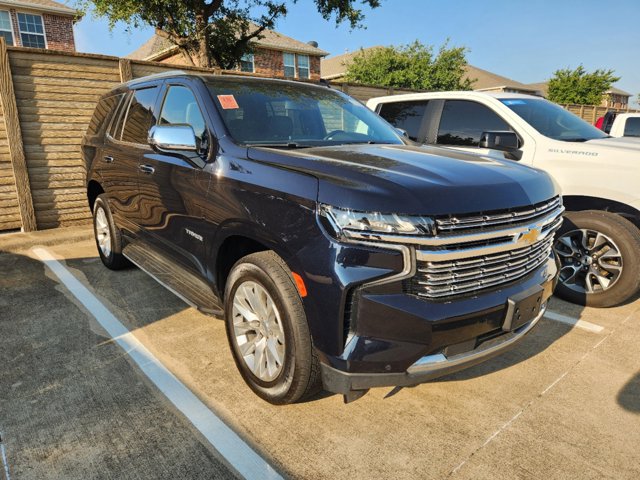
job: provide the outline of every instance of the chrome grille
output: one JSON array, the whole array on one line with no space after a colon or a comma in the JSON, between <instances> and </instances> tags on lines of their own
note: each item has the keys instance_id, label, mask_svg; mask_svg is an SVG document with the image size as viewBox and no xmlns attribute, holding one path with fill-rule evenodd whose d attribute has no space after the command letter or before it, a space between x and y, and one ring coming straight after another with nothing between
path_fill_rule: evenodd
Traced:
<instances>
[{"instance_id":1,"label":"chrome grille","mask_svg":"<svg viewBox=\"0 0 640 480\"><path fill-rule=\"evenodd\" d=\"M541 266L550 257L553 241L553 235L549 235L533 245L504 252L448 261L424 261L418 262L416 275L409 281L411 293L426 298L437 299L467 293L508 283L525 276Z\"/></svg>"},{"instance_id":2,"label":"chrome grille","mask_svg":"<svg viewBox=\"0 0 640 480\"><path fill-rule=\"evenodd\" d=\"M439 234L456 233L461 233L467 230L474 230L513 225L527 221L533 221L544 216L557 209L561 206L561 198L558 196L548 201L520 209L516 209L512 211L473 215L461 217L454 216L436 219L436 229Z\"/></svg>"}]
</instances>

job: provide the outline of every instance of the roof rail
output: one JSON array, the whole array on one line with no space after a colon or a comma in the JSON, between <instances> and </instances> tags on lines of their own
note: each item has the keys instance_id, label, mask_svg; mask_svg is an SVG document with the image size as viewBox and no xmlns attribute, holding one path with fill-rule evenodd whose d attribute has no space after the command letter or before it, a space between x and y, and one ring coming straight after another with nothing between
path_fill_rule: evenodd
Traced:
<instances>
[{"instance_id":1,"label":"roof rail","mask_svg":"<svg viewBox=\"0 0 640 480\"><path fill-rule=\"evenodd\" d=\"M163 72L146 76L133 79L124 83L126 84L132 84L146 81L179 75L188 75L188 72L181 70L172 70Z\"/></svg>"}]
</instances>

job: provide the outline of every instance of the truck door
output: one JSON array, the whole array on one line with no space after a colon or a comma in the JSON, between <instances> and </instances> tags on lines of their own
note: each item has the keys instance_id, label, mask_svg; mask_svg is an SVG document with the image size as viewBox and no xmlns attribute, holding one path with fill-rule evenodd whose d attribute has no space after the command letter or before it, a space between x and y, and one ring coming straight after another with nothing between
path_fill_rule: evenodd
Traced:
<instances>
[{"instance_id":1,"label":"truck door","mask_svg":"<svg viewBox=\"0 0 640 480\"><path fill-rule=\"evenodd\" d=\"M195 155L190 159L179 152L169 152L154 151L141 159L139 178L140 213L139 221L148 241L178 262L197 273L202 273L204 269L203 263L206 235L202 225L203 219L201 204L206 197L209 180L209 174L202 171L209 148L209 133L202 113L202 109L187 81L167 81L162 93L157 122L159 126L188 125L192 127L201 148L200 156Z\"/></svg>"}]
</instances>

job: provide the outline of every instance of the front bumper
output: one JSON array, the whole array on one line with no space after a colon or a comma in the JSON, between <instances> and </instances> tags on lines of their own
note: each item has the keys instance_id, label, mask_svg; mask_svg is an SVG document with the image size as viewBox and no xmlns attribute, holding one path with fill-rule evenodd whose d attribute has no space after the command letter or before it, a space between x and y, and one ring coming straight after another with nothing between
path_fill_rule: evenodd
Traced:
<instances>
[{"instance_id":1,"label":"front bumper","mask_svg":"<svg viewBox=\"0 0 640 480\"><path fill-rule=\"evenodd\" d=\"M386 285L378 291L361 292L357 303L354 332L340 356L321 355L322 380L325 390L347 395L351 392L364 391L374 387L391 386L411 386L476 365L493 357L518 344L535 326L543 315L557 282L557 261L552 254L547 262L527 277L500 289L457 299L452 302L433 302L400 292L390 294ZM535 317L511 331L506 327L512 319L509 305L514 298L526 297L529 292L540 292L540 309Z\"/></svg>"},{"instance_id":2,"label":"front bumper","mask_svg":"<svg viewBox=\"0 0 640 480\"><path fill-rule=\"evenodd\" d=\"M535 326L544 315L547 301L550 296L549 289L545 288L544 301L545 305L536 317L524 325L513 331L483 342L474 349L464 352L447 356L443 353L434 354L423 356L411 365L406 371L397 373L354 373L336 369L324 363L321 364L322 378L324 389L346 395L353 391L364 391L375 387L398 386L413 386L476 365L499 355L518 344Z\"/></svg>"}]
</instances>

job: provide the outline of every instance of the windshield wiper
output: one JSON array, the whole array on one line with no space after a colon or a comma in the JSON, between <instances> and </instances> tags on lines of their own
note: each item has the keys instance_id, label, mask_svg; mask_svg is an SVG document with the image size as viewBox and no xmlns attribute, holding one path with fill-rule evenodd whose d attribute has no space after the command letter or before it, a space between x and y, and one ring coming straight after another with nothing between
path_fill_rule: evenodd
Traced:
<instances>
[{"instance_id":1,"label":"windshield wiper","mask_svg":"<svg viewBox=\"0 0 640 480\"><path fill-rule=\"evenodd\" d=\"M560 138L559 140L567 142L585 142L589 140L590 139L579 137L575 137L577 138Z\"/></svg>"},{"instance_id":2,"label":"windshield wiper","mask_svg":"<svg viewBox=\"0 0 640 480\"><path fill-rule=\"evenodd\" d=\"M253 147L279 148L303 149L304 148L311 148L311 145L299 144L295 142L288 142L286 143L273 143L253 144L249 144L246 146Z\"/></svg>"}]
</instances>

